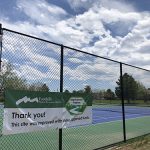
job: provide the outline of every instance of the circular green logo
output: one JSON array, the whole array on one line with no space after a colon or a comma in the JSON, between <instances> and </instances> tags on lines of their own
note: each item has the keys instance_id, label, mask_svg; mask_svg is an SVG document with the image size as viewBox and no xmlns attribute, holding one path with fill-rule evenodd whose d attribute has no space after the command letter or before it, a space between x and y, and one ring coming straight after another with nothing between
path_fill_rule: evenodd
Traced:
<instances>
[{"instance_id":1,"label":"circular green logo","mask_svg":"<svg viewBox=\"0 0 150 150\"><path fill-rule=\"evenodd\" d=\"M84 111L87 105L85 101L82 97L71 97L66 104L66 106L65 106L68 112L72 115L81 115Z\"/></svg>"}]
</instances>

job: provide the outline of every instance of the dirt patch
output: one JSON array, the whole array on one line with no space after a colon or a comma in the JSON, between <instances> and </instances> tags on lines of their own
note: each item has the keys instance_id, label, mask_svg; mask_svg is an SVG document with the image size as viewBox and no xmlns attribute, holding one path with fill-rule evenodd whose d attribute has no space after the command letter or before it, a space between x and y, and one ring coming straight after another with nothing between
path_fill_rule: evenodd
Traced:
<instances>
[{"instance_id":1,"label":"dirt patch","mask_svg":"<svg viewBox=\"0 0 150 150\"><path fill-rule=\"evenodd\" d=\"M135 150L133 149L140 150L150 150L150 135L143 137L128 141L127 142L127 143L119 145L120 146L116 146L112 148L109 148L109 150Z\"/></svg>"}]
</instances>

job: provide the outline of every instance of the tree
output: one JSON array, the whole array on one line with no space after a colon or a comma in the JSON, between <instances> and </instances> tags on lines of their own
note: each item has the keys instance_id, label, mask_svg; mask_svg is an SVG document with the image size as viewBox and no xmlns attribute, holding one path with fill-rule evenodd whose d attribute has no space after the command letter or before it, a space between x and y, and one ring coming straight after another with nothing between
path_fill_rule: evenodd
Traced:
<instances>
[{"instance_id":1,"label":"tree","mask_svg":"<svg viewBox=\"0 0 150 150\"><path fill-rule=\"evenodd\" d=\"M92 89L92 94L93 102L99 103L103 101L101 100L104 100L105 94L105 90L94 89L93 91Z\"/></svg>"},{"instance_id":2,"label":"tree","mask_svg":"<svg viewBox=\"0 0 150 150\"><path fill-rule=\"evenodd\" d=\"M2 81L3 82L1 86L3 86L0 88L7 88L16 89L20 89L22 90L27 89L27 84L25 79L23 79L16 74L14 70L15 70L12 64L4 62L2 65L2 69L3 68L1 72L0 77Z\"/></svg>"},{"instance_id":3,"label":"tree","mask_svg":"<svg viewBox=\"0 0 150 150\"><path fill-rule=\"evenodd\" d=\"M114 100L115 99L115 95L113 91L110 90L112 89L107 89L107 92L106 90L104 98L107 100Z\"/></svg>"},{"instance_id":4,"label":"tree","mask_svg":"<svg viewBox=\"0 0 150 150\"><path fill-rule=\"evenodd\" d=\"M78 92L75 90L73 90L72 93L76 94Z\"/></svg>"},{"instance_id":5,"label":"tree","mask_svg":"<svg viewBox=\"0 0 150 150\"><path fill-rule=\"evenodd\" d=\"M84 93L84 91L82 90L74 90L71 92L75 94L80 93Z\"/></svg>"},{"instance_id":6,"label":"tree","mask_svg":"<svg viewBox=\"0 0 150 150\"><path fill-rule=\"evenodd\" d=\"M149 102L150 100L150 88L148 88L147 91L148 97Z\"/></svg>"},{"instance_id":7,"label":"tree","mask_svg":"<svg viewBox=\"0 0 150 150\"><path fill-rule=\"evenodd\" d=\"M45 84L43 84L41 88L42 91L49 92L49 87Z\"/></svg>"},{"instance_id":8,"label":"tree","mask_svg":"<svg viewBox=\"0 0 150 150\"><path fill-rule=\"evenodd\" d=\"M0 84L1 88L0 86L1 90L2 88L6 88L6 89L8 88L20 90L24 90L37 91L44 91L48 92L49 91L49 87L44 83L38 82L31 84L32 85L27 84L26 80L20 77L19 76L15 71L15 70L14 66L10 63L8 63L4 61L2 65L2 70L0 76L0 78L3 83Z\"/></svg>"},{"instance_id":9,"label":"tree","mask_svg":"<svg viewBox=\"0 0 150 150\"><path fill-rule=\"evenodd\" d=\"M70 93L69 90L66 89L64 92L65 93Z\"/></svg>"},{"instance_id":10,"label":"tree","mask_svg":"<svg viewBox=\"0 0 150 150\"><path fill-rule=\"evenodd\" d=\"M149 98L149 95L148 97L149 93L148 89L146 89L146 88L142 83L138 82L137 81L138 88L137 99L140 100L144 100L144 102L147 102Z\"/></svg>"},{"instance_id":11,"label":"tree","mask_svg":"<svg viewBox=\"0 0 150 150\"><path fill-rule=\"evenodd\" d=\"M49 87L44 83L44 84L40 82L36 82L36 83L31 84L28 89L28 90L33 91L43 91L48 92L49 91Z\"/></svg>"},{"instance_id":12,"label":"tree","mask_svg":"<svg viewBox=\"0 0 150 150\"><path fill-rule=\"evenodd\" d=\"M86 85L84 89L85 93L92 93L91 87L88 85Z\"/></svg>"},{"instance_id":13,"label":"tree","mask_svg":"<svg viewBox=\"0 0 150 150\"><path fill-rule=\"evenodd\" d=\"M138 85L134 78L130 75L126 73L124 73L122 77L123 81L123 92L124 100L125 98L128 102L129 104L130 102L130 100L135 100L137 96L138 90ZM115 88L115 92L118 98L121 98L121 86L120 77L117 82L116 82L118 86Z\"/></svg>"},{"instance_id":14,"label":"tree","mask_svg":"<svg viewBox=\"0 0 150 150\"><path fill-rule=\"evenodd\" d=\"M15 73L13 65L4 61L2 63L1 69L2 68L1 72L0 73L0 101L4 101L4 89L8 89L8 88L20 90L24 90L28 88L27 87L26 80L21 78L22 77L20 77Z\"/></svg>"}]
</instances>

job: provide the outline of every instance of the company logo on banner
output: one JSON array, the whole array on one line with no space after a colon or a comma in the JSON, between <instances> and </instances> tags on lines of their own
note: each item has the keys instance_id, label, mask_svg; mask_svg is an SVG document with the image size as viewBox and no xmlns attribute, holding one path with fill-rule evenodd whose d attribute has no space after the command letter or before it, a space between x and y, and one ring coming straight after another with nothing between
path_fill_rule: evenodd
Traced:
<instances>
[{"instance_id":1,"label":"company logo on banner","mask_svg":"<svg viewBox=\"0 0 150 150\"><path fill-rule=\"evenodd\" d=\"M79 115L83 114L83 113L85 109L87 104L86 104L85 100L81 97L71 97L67 103L66 104L66 108L71 115Z\"/></svg>"},{"instance_id":2,"label":"company logo on banner","mask_svg":"<svg viewBox=\"0 0 150 150\"><path fill-rule=\"evenodd\" d=\"M51 103L52 102L52 98L50 97L43 98L39 98L37 97L32 99L27 97L28 96L26 96L22 98L17 101L16 100L16 105L18 105L23 102L25 103L29 102L33 103L31 102L44 103Z\"/></svg>"},{"instance_id":3,"label":"company logo on banner","mask_svg":"<svg viewBox=\"0 0 150 150\"><path fill-rule=\"evenodd\" d=\"M88 95L84 93L75 94L71 93L46 92L28 91L10 90L6 90L5 93L5 106L4 111L3 130L3 134L5 135L30 132L42 130L46 130L50 128L67 128L67 127L83 125L91 124L92 120L92 99L91 95Z\"/></svg>"}]
</instances>

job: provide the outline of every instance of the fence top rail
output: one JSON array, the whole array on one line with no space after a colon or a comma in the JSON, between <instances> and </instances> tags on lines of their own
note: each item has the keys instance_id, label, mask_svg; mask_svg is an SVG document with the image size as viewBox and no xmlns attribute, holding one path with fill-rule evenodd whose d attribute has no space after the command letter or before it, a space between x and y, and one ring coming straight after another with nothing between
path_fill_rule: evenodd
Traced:
<instances>
[{"instance_id":1,"label":"fence top rail","mask_svg":"<svg viewBox=\"0 0 150 150\"><path fill-rule=\"evenodd\" d=\"M146 69L140 67L125 63L121 62L108 58L94 54L87 52L74 48L61 44L47 40L40 38L39 38L35 36L30 35L19 32L5 28L1 28L2 30L3 32L3 30L17 34L25 36L31 38L45 42L59 46L64 46L62 47L67 48L71 50L72 50L86 54L96 57L111 61L116 63L120 63L124 65L132 67L146 71L150 72L150 70Z\"/></svg>"},{"instance_id":2,"label":"fence top rail","mask_svg":"<svg viewBox=\"0 0 150 150\"><path fill-rule=\"evenodd\" d=\"M145 71L150 72L150 70L136 66L129 64L121 62L122 64L128 66L139 69Z\"/></svg>"},{"instance_id":3,"label":"fence top rail","mask_svg":"<svg viewBox=\"0 0 150 150\"><path fill-rule=\"evenodd\" d=\"M30 35L19 32L5 28L2 28L3 31L7 31L10 32L24 36L35 39L41 41L46 42L52 44L54 44L60 46L63 44L60 44L50 41L40 38Z\"/></svg>"}]
</instances>

